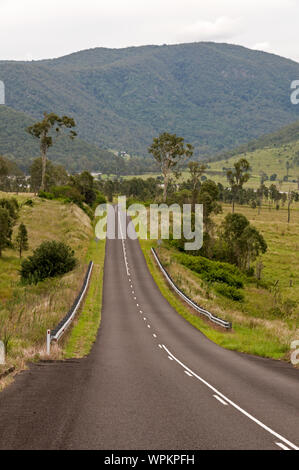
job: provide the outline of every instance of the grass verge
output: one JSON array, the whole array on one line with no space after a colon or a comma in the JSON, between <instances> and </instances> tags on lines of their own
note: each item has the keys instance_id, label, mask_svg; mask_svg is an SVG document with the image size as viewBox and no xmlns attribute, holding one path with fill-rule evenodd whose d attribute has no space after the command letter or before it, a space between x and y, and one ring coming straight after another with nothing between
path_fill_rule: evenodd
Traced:
<instances>
[{"instance_id":1,"label":"grass verge","mask_svg":"<svg viewBox=\"0 0 299 470\"><path fill-rule=\"evenodd\" d=\"M149 269L156 283L162 294L172 307L184 318L208 338L217 344L227 349L240 351L246 353L274 359L285 359L289 350L289 343L281 341L277 335L272 330L265 327L254 322L249 318L238 319L224 316L224 318L233 321L233 331L229 332L223 332L211 326L197 314L192 314L186 304L178 298L166 283L164 278L154 261L150 252L151 246L155 245L155 241L150 241L140 240L140 244L146 260Z\"/></svg>"},{"instance_id":2,"label":"grass verge","mask_svg":"<svg viewBox=\"0 0 299 470\"><path fill-rule=\"evenodd\" d=\"M105 240L96 241L92 239L87 254L87 262L92 260L94 263L94 267L88 291L81 313L75 322L73 326L64 348L64 358L80 358L88 355L96 338L101 319L102 296L103 278L105 251Z\"/></svg>"},{"instance_id":3,"label":"grass verge","mask_svg":"<svg viewBox=\"0 0 299 470\"><path fill-rule=\"evenodd\" d=\"M41 357L45 357L46 349L46 330L54 328L70 308L81 286L87 268L86 256L93 233L91 221L85 213L73 204L63 204L58 201L50 201L30 196L33 204L29 205L24 204L28 199L30 195L19 195L17 198L21 206L17 222L14 227L13 240L15 239L19 224L24 223L28 229L29 251L24 253L24 257L30 256L42 241L55 240L67 243L75 252L78 263L74 270L62 276L45 280L35 285L21 285L19 273L21 261L16 250L10 249L4 250L0 262L0 339L6 342L6 366L0 366L0 375L6 368L15 367L15 374L27 367L27 363L31 361L38 361ZM53 357L60 358L62 351L53 349ZM12 194L1 193L1 197L12 198Z\"/></svg>"}]
</instances>

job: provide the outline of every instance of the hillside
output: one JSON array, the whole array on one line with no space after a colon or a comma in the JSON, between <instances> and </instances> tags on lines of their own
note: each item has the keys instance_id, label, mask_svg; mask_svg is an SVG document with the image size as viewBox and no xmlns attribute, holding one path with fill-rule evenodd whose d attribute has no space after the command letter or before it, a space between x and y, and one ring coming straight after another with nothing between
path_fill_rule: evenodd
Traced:
<instances>
[{"instance_id":1,"label":"hillside","mask_svg":"<svg viewBox=\"0 0 299 470\"><path fill-rule=\"evenodd\" d=\"M288 144L293 143L299 140L299 120L286 126L273 133L268 134L261 136L261 137L246 144L244 144L230 151L225 152L216 156L215 155L215 159L220 160L226 159L244 153L262 149L276 147L280 147L284 144Z\"/></svg>"},{"instance_id":2,"label":"hillside","mask_svg":"<svg viewBox=\"0 0 299 470\"><path fill-rule=\"evenodd\" d=\"M26 132L26 128L34 122L32 118L23 113L14 111L14 110L5 106L0 106L0 155L5 155L11 161L16 163L23 171L27 171L32 160L40 155L39 142L32 137ZM62 164L70 171L78 171L86 169L90 170L106 172L115 156L107 150L102 150L91 144L85 142L79 138L72 141L65 137L61 137L49 152L49 158L55 163Z\"/></svg>"},{"instance_id":3,"label":"hillside","mask_svg":"<svg viewBox=\"0 0 299 470\"><path fill-rule=\"evenodd\" d=\"M286 191L290 188L297 189L297 182L299 178L299 122L294 123L285 127L274 133L266 135L257 140L253 141L234 150L226 153L222 155L222 160L215 162L209 164L209 173L221 182L226 181L225 173L227 168L231 168L234 162L240 158L245 158L249 161L252 171L252 175L247 186L259 186L262 173L265 173L269 178L265 184L270 184L273 182L282 182L288 173L288 180L280 184L281 189ZM271 176L276 174L276 179L270 182Z\"/></svg>"},{"instance_id":4,"label":"hillside","mask_svg":"<svg viewBox=\"0 0 299 470\"><path fill-rule=\"evenodd\" d=\"M149 46L112 49L99 48L83 51L52 60L25 62L0 61L0 80L5 81L7 105L38 119L45 110L73 116L78 124L80 137L92 144L108 149L125 150L133 154L145 154L152 138L162 131L176 132L195 145L197 154L206 156L229 149L277 129L298 119L299 107L290 104L290 84L299 74L299 64L281 57L232 45L215 43L195 43L167 46Z\"/></svg>"},{"instance_id":5,"label":"hillside","mask_svg":"<svg viewBox=\"0 0 299 470\"><path fill-rule=\"evenodd\" d=\"M18 370L24 366L24 362L38 354L42 353L45 343L45 332L47 328L53 328L65 315L74 301L82 284L89 260L90 242L92 238L92 224L87 215L76 206L72 204L62 204L61 202L44 200L31 196L31 206L24 204L28 199L28 195L16 197L21 206L18 219L14 229L13 240L15 240L18 229L20 223L24 223L28 229L29 250L24 253L25 258L44 241L56 240L67 243L75 252L78 263L74 270L63 276L49 279L36 285L21 285L20 280L20 261L17 251L13 249L5 249L0 260L0 318L1 332L6 334L9 339L9 346L7 352L7 362ZM0 192L0 198L11 198L8 194ZM4 369L0 367L0 373Z\"/></svg>"}]
</instances>

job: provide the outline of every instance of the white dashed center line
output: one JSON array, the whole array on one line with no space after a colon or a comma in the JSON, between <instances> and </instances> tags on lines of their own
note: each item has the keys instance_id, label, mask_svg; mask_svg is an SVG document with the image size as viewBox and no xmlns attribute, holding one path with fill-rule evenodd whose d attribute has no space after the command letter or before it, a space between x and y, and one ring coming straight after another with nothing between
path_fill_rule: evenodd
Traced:
<instances>
[{"instance_id":1,"label":"white dashed center line","mask_svg":"<svg viewBox=\"0 0 299 470\"><path fill-rule=\"evenodd\" d=\"M290 447L295 450L299 450L297 446L279 434L256 418L225 396L214 387L201 377L194 372L177 358L167 349L165 345L163 345L163 348L168 355L168 358L174 360L182 367L190 373L197 379L205 385L216 394L218 394L214 396L219 400L222 396L223 401L226 405L229 404L252 421L262 428L267 432L271 434L284 443L285 447L289 446ZM280 446L280 443L275 443Z\"/></svg>"},{"instance_id":2,"label":"white dashed center line","mask_svg":"<svg viewBox=\"0 0 299 470\"><path fill-rule=\"evenodd\" d=\"M285 450L290 450L287 446L279 442L274 443L282 449Z\"/></svg>"},{"instance_id":3,"label":"white dashed center line","mask_svg":"<svg viewBox=\"0 0 299 470\"><path fill-rule=\"evenodd\" d=\"M226 406L229 405L227 403L218 396L217 395L213 395L213 397L219 401L221 403Z\"/></svg>"},{"instance_id":4,"label":"white dashed center line","mask_svg":"<svg viewBox=\"0 0 299 470\"><path fill-rule=\"evenodd\" d=\"M188 371L185 370L184 372L186 372L184 373L190 377L192 377L192 373L191 375Z\"/></svg>"}]
</instances>

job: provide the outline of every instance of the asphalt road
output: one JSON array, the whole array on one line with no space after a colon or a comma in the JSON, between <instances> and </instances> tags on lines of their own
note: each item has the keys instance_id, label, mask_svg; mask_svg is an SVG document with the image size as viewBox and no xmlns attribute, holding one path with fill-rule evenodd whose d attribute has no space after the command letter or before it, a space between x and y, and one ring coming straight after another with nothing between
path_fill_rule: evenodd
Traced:
<instances>
[{"instance_id":1,"label":"asphalt road","mask_svg":"<svg viewBox=\"0 0 299 470\"><path fill-rule=\"evenodd\" d=\"M107 240L104 277L102 321L97 340L88 358L60 363L32 365L29 370L19 375L14 383L0 394L0 449L145 449L193 450L200 449L293 449L299 446L299 371L285 363L253 357L222 349L208 340L174 311L160 293L149 272L137 240Z\"/></svg>"}]
</instances>

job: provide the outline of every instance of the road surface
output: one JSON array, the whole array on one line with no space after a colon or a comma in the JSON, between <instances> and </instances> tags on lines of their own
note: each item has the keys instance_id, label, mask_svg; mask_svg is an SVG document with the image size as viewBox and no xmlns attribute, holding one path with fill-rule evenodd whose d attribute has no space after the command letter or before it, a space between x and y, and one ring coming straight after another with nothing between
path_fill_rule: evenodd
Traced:
<instances>
[{"instance_id":1,"label":"road surface","mask_svg":"<svg viewBox=\"0 0 299 470\"><path fill-rule=\"evenodd\" d=\"M286 363L253 357L222 349L207 339L173 310L160 293L149 272L137 240L107 240L104 275L102 320L97 339L89 357L81 360L71 360L64 363L43 363L34 365L17 377L14 383L0 394L0 449L145 449L193 450L201 449L295 449L299 444L299 372ZM116 215L116 226L120 218Z\"/></svg>"}]
</instances>

